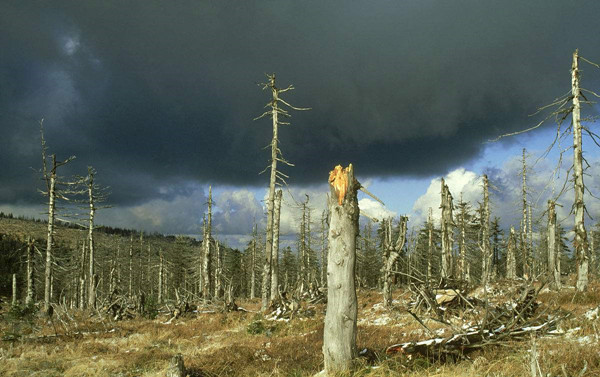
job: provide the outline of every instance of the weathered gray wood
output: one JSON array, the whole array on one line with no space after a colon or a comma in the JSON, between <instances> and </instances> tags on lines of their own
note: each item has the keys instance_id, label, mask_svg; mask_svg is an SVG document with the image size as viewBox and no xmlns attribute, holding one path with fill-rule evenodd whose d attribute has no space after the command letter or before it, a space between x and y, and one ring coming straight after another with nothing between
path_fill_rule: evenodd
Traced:
<instances>
[{"instance_id":1,"label":"weathered gray wood","mask_svg":"<svg viewBox=\"0 0 600 377\"><path fill-rule=\"evenodd\" d=\"M27 290L25 302L26 305L31 305L34 301L35 288L34 269L34 242L31 236L27 236L27 242Z\"/></svg>"},{"instance_id":2,"label":"weathered gray wood","mask_svg":"<svg viewBox=\"0 0 600 377\"><path fill-rule=\"evenodd\" d=\"M516 239L515 230L513 226L511 226L510 231L507 247L506 273L506 279L516 279L517 276L516 271Z\"/></svg>"},{"instance_id":3,"label":"weathered gray wood","mask_svg":"<svg viewBox=\"0 0 600 377\"><path fill-rule=\"evenodd\" d=\"M205 223L203 242L202 246L204 251L203 256L203 285L202 289L203 297L206 300L210 299L212 283L212 271L211 266L212 244L211 246L212 238L212 187L209 185L208 210L207 219Z\"/></svg>"},{"instance_id":4,"label":"weathered gray wood","mask_svg":"<svg viewBox=\"0 0 600 377\"><path fill-rule=\"evenodd\" d=\"M483 175L483 218L482 241L481 250L482 248L482 285L485 286L489 283L491 273L492 253L490 242L490 233L489 229L490 223L489 194L488 188L489 184L487 175Z\"/></svg>"},{"instance_id":5,"label":"weathered gray wood","mask_svg":"<svg viewBox=\"0 0 600 377\"><path fill-rule=\"evenodd\" d=\"M283 190L277 190L275 198L274 208L273 231L273 242L271 258L271 287L270 298L271 302L279 302L279 246L280 224L280 215Z\"/></svg>"},{"instance_id":6,"label":"weathered gray wood","mask_svg":"<svg viewBox=\"0 0 600 377\"><path fill-rule=\"evenodd\" d=\"M576 286L578 291L586 291L588 286L588 274L589 264L587 235L584 222L585 211L584 196L583 163L582 150L582 130L580 110L580 100L581 92L579 82L578 49L573 54L573 60L571 73L573 105L572 116L573 138L573 175L575 198L573 209L575 217L575 235L574 244L577 263L577 279Z\"/></svg>"},{"instance_id":7,"label":"weathered gray wood","mask_svg":"<svg viewBox=\"0 0 600 377\"><path fill-rule=\"evenodd\" d=\"M383 298L383 303L386 308L392 305L392 289L394 273L394 266L406 241L407 226L408 218L404 216L400 216L398 237L395 244L392 239L392 225L393 219L391 218L385 221L384 236L384 275Z\"/></svg>"},{"instance_id":8,"label":"weathered gray wood","mask_svg":"<svg viewBox=\"0 0 600 377\"><path fill-rule=\"evenodd\" d=\"M355 178L353 168L351 164L345 169L338 165L330 174L329 180L331 193L328 199L328 205L330 216L330 227L328 235L329 247L329 254L327 267L328 299L325 319L323 349L325 370L329 374L346 371L351 368L352 359L357 356L356 344L357 320L357 301L355 283L355 272L356 240L358 233L359 210L357 196L359 185Z\"/></svg>"},{"instance_id":9,"label":"weathered gray wood","mask_svg":"<svg viewBox=\"0 0 600 377\"><path fill-rule=\"evenodd\" d=\"M550 275L551 286L557 290L561 290L560 265L558 262L559 259L557 245L556 220L555 202L552 200L548 200L548 227L547 231L548 259L548 271Z\"/></svg>"},{"instance_id":10,"label":"weathered gray wood","mask_svg":"<svg viewBox=\"0 0 600 377\"><path fill-rule=\"evenodd\" d=\"M442 214L441 219L442 241L442 248L441 277L446 278L452 276L452 261L453 239L452 233L453 221L452 211L453 209L452 196L446 183L442 177L441 182L441 204Z\"/></svg>"},{"instance_id":11,"label":"weathered gray wood","mask_svg":"<svg viewBox=\"0 0 600 377\"><path fill-rule=\"evenodd\" d=\"M528 241L527 240L528 236L527 217L527 183L526 178L527 174L526 157L526 149L523 147L522 154L522 209L521 232L520 238L521 242L521 251L522 273L524 278L528 279L532 277L531 264L531 259Z\"/></svg>"}]
</instances>

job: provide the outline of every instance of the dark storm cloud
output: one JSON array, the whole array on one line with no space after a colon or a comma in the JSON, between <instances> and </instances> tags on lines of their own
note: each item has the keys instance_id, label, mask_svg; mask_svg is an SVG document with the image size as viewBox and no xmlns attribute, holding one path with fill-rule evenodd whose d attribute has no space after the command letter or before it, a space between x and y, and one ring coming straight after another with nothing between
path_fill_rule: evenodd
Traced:
<instances>
[{"instance_id":1,"label":"dark storm cloud","mask_svg":"<svg viewBox=\"0 0 600 377\"><path fill-rule=\"evenodd\" d=\"M575 47L591 60L600 60L600 41L595 30L600 2L528 1L271 1L249 2L197 1L143 1L30 2L4 1L0 6L0 116L1 202L36 201L35 191L30 188L36 177L28 167L39 167L38 120L44 117L49 148L61 158L78 155L70 171L81 173L86 165L93 165L104 183L112 186L112 202L131 204L178 194L175 186L188 187L190 183L265 184L266 177L257 175L267 164L269 152L262 149L271 140L269 120L253 121L270 97L255 84L264 80L264 72L276 72L281 87L293 83L297 89L284 97L293 105L313 107L311 111L293 113L292 126L281 129L281 149L296 166L285 170L299 184L322 181L333 164L353 162L362 175L428 175L442 172L478 155L485 139L531 125L534 121L526 116L569 89L570 56ZM597 89L600 75L589 66L583 85Z\"/></svg>"}]
</instances>

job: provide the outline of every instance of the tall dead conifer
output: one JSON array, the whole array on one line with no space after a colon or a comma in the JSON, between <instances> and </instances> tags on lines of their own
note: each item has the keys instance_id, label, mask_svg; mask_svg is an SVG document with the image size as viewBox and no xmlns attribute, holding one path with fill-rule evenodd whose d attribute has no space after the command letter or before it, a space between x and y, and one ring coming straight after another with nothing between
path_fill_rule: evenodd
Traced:
<instances>
[{"instance_id":1,"label":"tall dead conifer","mask_svg":"<svg viewBox=\"0 0 600 377\"><path fill-rule=\"evenodd\" d=\"M262 84L263 90L270 90L272 95L272 100L265 106L270 108L254 120L268 116L272 117L273 136L270 144L271 148L271 160L270 171L269 192L267 202L267 222L265 252L265 258L263 271L262 300L261 310L266 311L270 300L271 264L273 245L273 230L274 214L275 186L278 179L285 183L285 179L289 177L277 170L277 162L281 162L289 166L294 166L284 159L278 146L279 140L278 135L279 129L279 125L285 125L290 123L280 121L278 117L290 117L289 113L283 106L296 110L309 110L306 108L298 108L291 105L281 98L280 94L295 88L291 85L284 89L277 88L275 80L275 74L267 75L267 83Z\"/></svg>"}]
</instances>

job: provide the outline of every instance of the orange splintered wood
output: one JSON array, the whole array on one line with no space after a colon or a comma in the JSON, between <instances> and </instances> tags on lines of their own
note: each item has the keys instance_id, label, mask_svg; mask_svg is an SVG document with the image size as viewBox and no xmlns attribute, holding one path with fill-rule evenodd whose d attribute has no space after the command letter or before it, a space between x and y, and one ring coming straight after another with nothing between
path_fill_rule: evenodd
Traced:
<instances>
[{"instance_id":1,"label":"orange splintered wood","mask_svg":"<svg viewBox=\"0 0 600 377\"><path fill-rule=\"evenodd\" d=\"M329 183L333 186L338 198L338 204L342 205L344 198L348 188L348 170L344 168L343 169L341 165L337 165L334 170L330 171L329 179Z\"/></svg>"}]
</instances>

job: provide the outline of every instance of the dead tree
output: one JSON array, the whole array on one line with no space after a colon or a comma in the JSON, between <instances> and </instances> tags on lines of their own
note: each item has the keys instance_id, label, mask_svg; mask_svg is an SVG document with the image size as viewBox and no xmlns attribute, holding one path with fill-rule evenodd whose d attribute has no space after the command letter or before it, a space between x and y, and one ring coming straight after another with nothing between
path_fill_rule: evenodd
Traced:
<instances>
[{"instance_id":1,"label":"dead tree","mask_svg":"<svg viewBox=\"0 0 600 377\"><path fill-rule=\"evenodd\" d=\"M441 204L442 214L441 219L442 241L442 252L441 275L444 278L449 278L452 274L452 263L453 241L452 229L453 225L453 218L452 214L453 208L452 196L446 183L442 177L441 182Z\"/></svg>"},{"instance_id":2,"label":"dead tree","mask_svg":"<svg viewBox=\"0 0 600 377\"><path fill-rule=\"evenodd\" d=\"M267 116L272 116L273 136L270 144L271 148L271 160L270 171L269 192L267 202L267 218L266 241L262 291L262 303L261 310L266 312L270 297L270 291L269 287L271 271L271 260L273 245L273 233L275 190L275 186L278 179L285 184L285 180L288 176L278 171L277 166L278 161L289 166L294 166L283 158L281 151L278 147L278 132L279 125L290 124L287 122L283 122L278 119L279 115L283 117L290 117L289 111L284 108L284 106L294 110L309 110L306 108L298 108L291 105L281 98L280 94L295 88L291 85L284 89L278 88L275 83L275 74L267 75L268 82L262 85L264 90L270 90L272 95L272 100L265 106L270 108L254 120L257 120Z\"/></svg>"},{"instance_id":3,"label":"dead tree","mask_svg":"<svg viewBox=\"0 0 600 377\"><path fill-rule=\"evenodd\" d=\"M273 304L280 301L279 293L279 244L280 222L280 218L282 195L283 194L282 190L277 190L275 198L273 229L273 244L271 258L272 265L271 278L271 286L270 299Z\"/></svg>"},{"instance_id":4,"label":"dead tree","mask_svg":"<svg viewBox=\"0 0 600 377\"><path fill-rule=\"evenodd\" d=\"M434 251L435 246L433 240L433 224L432 209L433 208L429 207L428 220L427 219L428 237L427 262L427 269L426 273L427 281L428 283L433 276L432 271L432 262Z\"/></svg>"},{"instance_id":5,"label":"dead tree","mask_svg":"<svg viewBox=\"0 0 600 377\"><path fill-rule=\"evenodd\" d=\"M398 225L399 230L396 242L393 242L392 229L392 225L393 219L391 218L384 222L384 273L383 298L383 303L385 307L390 307L392 304L392 289L394 272L393 268L406 242L407 225L408 219L406 216L401 216Z\"/></svg>"},{"instance_id":6,"label":"dead tree","mask_svg":"<svg viewBox=\"0 0 600 377\"><path fill-rule=\"evenodd\" d=\"M550 276L551 285L557 290L561 290L560 267L559 260L557 239L556 226L556 219L555 202L552 200L548 200L548 227L547 231L548 259L548 272Z\"/></svg>"},{"instance_id":7,"label":"dead tree","mask_svg":"<svg viewBox=\"0 0 600 377\"><path fill-rule=\"evenodd\" d=\"M30 305L34 303L35 297L35 289L34 266L34 241L31 236L28 236L26 241L27 245L27 290L25 302L26 305Z\"/></svg>"},{"instance_id":8,"label":"dead tree","mask_svg":"<svg viewBox=\"0 0 600 377\"><path fill-rule=\"evenodd\" d=\"M532 278L531 262L529 246L527 240L528 236L527 229L527 183L526 178L527 174L526 157L526 149L523 147L522 154L522 207L521 234L520 240L521 242L521 257L523 269L522 273L523 277L527 279Z\"/></svg>"},{"instance_id":9,"label":"dead tree","mask_svg":"<svg viewBox=\"0 0 600 377\"><path fill-rule=\"evenodd\" d=\"M486 286L489 281L491 273L492 253L490 242L490 233L489 229L490 223L489 194L488 188L489 184L487 175L483 175L483 213L482 242L481 246L482 256L482 285Z\"/></svg>"},{"instance_id":10,"label":"dead tree","mask_svg":"<svg viewBox=\"0 0 600 377\"><path fill-rule=\"evenodd\" d=\"M89 210L88 227L89 271L88 304L90 308L96 308L96 290L95 281L97 280L95 270L95 254L94 231L94 221L96 211L101 208L107 208L107 206L102 206L98 207L98 205L106 200L107 196L105 188L101 188L94 180L96 172L90 165L88 168L87 185L87 189Z\"/></svg>"},{"instance_id":11,"label":"dead tree","mask_svg":"<svg viewBox=\"0 0 600 377\"><path fill-rule=\"evenodd\" d=\"M211 262L211 258L212 250L211 252L212 229L212 188L213 187L209 186L208 208L207 219L205 223L203 242L202 246L204 251L203 256L203 285L202 289L203 297L206 300L210 299L211 294L212 278Z\"/></svg>"},{"instance_id":12,"label":"dead tree","mask_svg":"<svg viewBox=\"0 0 600 377\"><path fill-rule=\"evenodd\" d=\"M85 271L86 267L86 240L82 240L82 246L80 255L80 259L79 264L80 262L79 285L79 289L78 293L79 299L78 305L79 309L84 309L86 300L85 301L86 283L86 275Z\"/></svg>"},{"instance_id":13,"label":"dead tree","mask_svg":"<svg viewBox=\"0 0 600 377\"><path fill-rule=\"evenodd\" d=\"M158 282L158 294L157 303L162 305L163 301L163 294L164 268L164 258L162 249L159 249L159 261Z\"/></svg>"},{"instance_id":14,"label":"dead tree","mask_svg":"<svg viewBox=\"0 0 600 377\"><path fill-rule=\"evenodd\" d=\"M13 307L17 305L17 279L16 274L13 273L12 276L12 305Z\"/></svg>"},{"instance_id":15,"label":"dead tree","mask_svg":"<svg viewBox=\"0 0 600 377\"><path fill-rule=\"evenodd\" d=\"M251 253L251 271L250 294L250 299L254 299L256 296L256 248L258 240L257 239L258 234L257 233L257 228L256 223L253 228L253 235Z\"/></svg>"},{"instance_id":16,"label":"dead tree","mask_svg":"<svg viewBox=\"0 0 600 377\"><path fill-rule=\"evenodd\" d=\"M327 244L326 244L328 228L327 219L328 218L326 209L322 212L321 223L321 285L323 288L326 284L326 274L327 252Z\"/></svg>"},{"instance_id":17,"label":"dead tree","mask_svg":"<svg viewBox=\"0 0 600 377\"><path fill-rule=\"evenodd\" d=\"M578 50L574 50L571 74L572 88L572 105L573 149L573 178L575 195L573 208L575 217L575 235L574 244L577 263L577 281L576 286L578 291L586 291L588 284L588 271L589 267L587 234L584 223L585 208L584 199L583 163L582 148L582 134L580 97L582 96L579 81L580 75L578 63L579 59Z\"/></svg>"},{"instance_id":18,"label":"dead tree","mask_svg":"<svg viewBox=\"0 0 600 377\"><path fill-rule=\"evenodd\" d=\"M357 191L360 186L355 177L351 163L345 170L339 165L329 174L329 182L331 194L328 199L328 205L330 216L330 226L328 238L329 244L329 254L327 268L328 298L325 320L323 344L324 365L326 373L333 374L350 370L352 359L357 356L356 342L357 324L357 300L355 282L355 268L356 246L358 231L359 210L357 196Z\"/></svg>"},{"instance_id":19,"label":"dead tree","mask_svg":"<svg viewBox=\"0 0 600 377\"><path fill-rule=\"evenodd\" d=\"M513 226L510 227L510 233L507 245L506 273L506 279L516 279L517 276L516 271L516 239L515 230Z\"/></svg>"},{"instance_id":20,"label":"dead tree","mask_svg":"<svg viewBox=\"0 0 600 377\"><path fill-rule=\"evenodd\" d=\"M48 197L48 221L46 251L46 261L44 279L45 283L44 298L44 312L49 310L52 294L52 264L54 240L54 228L56 216L56 199L69 200L68 196L76 193L71 189L78 183L74 181L66 181L59 178L57 174L58 168L67 164L76 158L72 156L63 161L57 161L55 153L51 155L51 162L49 167L47 163L47 148L43 131L43 119L40 123L41 142L42 148L43 178L46 183L46 187L47 191L42 191L42 194Z\"/></svg>"},{"instance_id":21,"label":"dead tree","mask_svg":"<svg viewBox=\"0 0 600 377\"><path fill-rule=\"evenodd\" d=\"M470 281L470 267L469 262L467 259L466 231L467 225L467 203L462 200L462 191L460 195L458 225L460 234L459 237L459 262L458 260L459 268L459 275L461 279L466 281Z\"/></svg>"},{"instance_id":22,"label":"dead tree","mask_svg":"<svg viewBox=\"0 0 600 377\"><path fill-rule=\"evenodd\" d=\"M215 260L216 264L215 269L215 274L214 279L215 277L214 290L214 297L218 299L222 297L224 292L222 283L223 275L223 257L221 249L218 241L215 241Z\"/></svg>"},{"instance_id":23,"label":"dead tree","mask_svg":"<svg viewBox=\"0 0 600 377\"><path fill-rule=\"evenodd\" d=\"M567 179L572 170L573 177L574 197L573 211L575 220L575 229L574 245L577 264L577 281L576 286L578 291L586 291L588 284L589 256L589 246L584 221L584 215L586 211L584 200L585 187L583 177L584 172L582 146L582 133L586 132L598 146L599 144L599 136L581 124L581 103L592 103L584 96L583 91L600 98L600 95L580 87L580 81L579 58L599 68L599 65L579 56L578 49L573 54L571 73L571 89L569 94L557 99L549 105L540 108L538 112L551 107L556 110L536 125L528 129L500 136L496 140L507 136L511 136L531 131L538 128L550 117L555 117L558 125L556 136L547 150L546 154L558 141L563 139L571 131L573 138L573 164L567 173ZM571 126L561 131L562 123L570 116L572 116ZM559 165L556 169L560 168L564 151L560 151ZM555 200L564 192L566 185L566 180L565 185Z\"/></svg>"}]
</instances>

